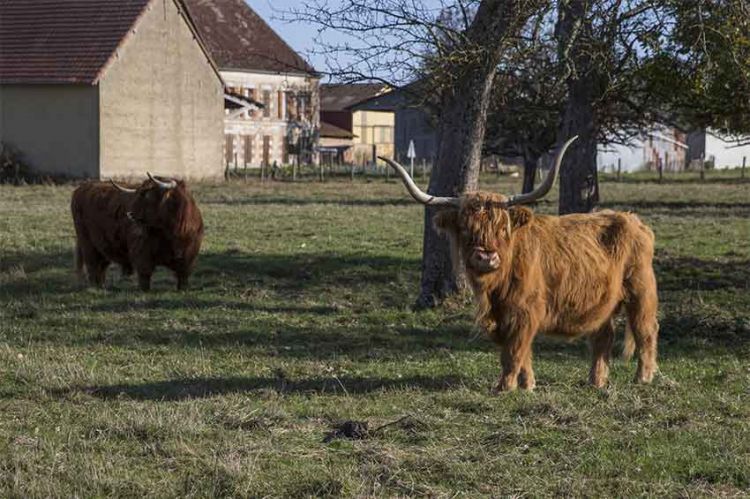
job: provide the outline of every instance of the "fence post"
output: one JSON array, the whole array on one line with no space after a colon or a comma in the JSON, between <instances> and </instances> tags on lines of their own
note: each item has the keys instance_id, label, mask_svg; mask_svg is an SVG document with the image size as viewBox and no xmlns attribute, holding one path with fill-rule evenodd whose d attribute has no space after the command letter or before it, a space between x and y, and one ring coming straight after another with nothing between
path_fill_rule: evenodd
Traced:
<instances>
[{"instance_id":1,"label":"fence post","mask_svg":"<svg viewBox=\"0 0 750 499\"><path fill-rule=\"evenodd\" d=\"M663 161L660 156L659 158L657 155L658 161L658 167L659 179L659 183L662 183L663 179Z\"/></svg>"},{"instance_id":2,"label":"fence post","mask_svg":"<svg viewBox=\"0 0 750 499\"><path fill-rule=\"evenodd\" d=\"M324 182L324 166L322 161L319 161L319 180L320 182Z\"/></svg>"},{"instance_id":3,"label":"fence post","mask_svg":"<svg viewBox=\"0 0 750 499\"><path fill-rule=\"evenodd\" d=\"M704 153L702 154L701 155L700 174L700 180L703 181L705 180L705 153Z\"/></svg>"},{"instance_id":4,"label":"fence post","mask_svg":"<svg viewBox=\"0 0 750 499\"><path fill-rule=\"evenodd\" d=\"M746 156L743 156L743 159L741 173L741 178L744 179L745 177L746 158Z\"/></svg>"},{"instance_id":5,"label":"fence post","mask_svg":"<svg viewBox=\"0 0 750 499\"><path fill-rule=\"evenodd\" d=\"M265 161L261 161L260 175L260 179L262 183L265 179L265 165L266 167Z\"/></svg>"},{"instance_id":6,"label":"fence post","mask_svg":"<svg viewBox=\"0 0 750 499\"><path fill-rule=\"evenodd\" d=\"M621 158L618 158L617 175L617 181L620 182L621 178Z\"/></svg>"}]
</instances>

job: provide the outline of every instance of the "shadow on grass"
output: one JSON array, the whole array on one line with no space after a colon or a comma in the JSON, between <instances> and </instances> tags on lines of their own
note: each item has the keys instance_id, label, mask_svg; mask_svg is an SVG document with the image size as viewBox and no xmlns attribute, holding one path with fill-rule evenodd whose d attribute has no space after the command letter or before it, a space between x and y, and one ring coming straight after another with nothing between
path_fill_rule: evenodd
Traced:
<instances>
[{"instance_id":1,"label":"shadow on grass","mask_svg":"<svg viewBox=\"0 0 750 499\"><path fill-rule=\"evenodd\" d=\"M750 260L729 260L717 261L683 256L657 255L654 266L656 271L659 291L707 290L734 289L746 290L750 289Z\"/></svg>"},{"instance_id":2,"label":"shadow on grass","mask_svg":"<svg viewBox=\"0 0 750 499\"><path fill-rule=\"evenodd\" d=\"M678 217L682 219L711 220L728 217L733 218L743 218L750 217L750 204L742 203L689 203L669 202L647 202L635 201L633 202L608 202L601 205L601 209L609 209L617 211L630 211L650 217L665 216Z\"/></svg>"},{"instance_id":3,"label":"shadow on grass","mask_svg":"<svg viewBox=\"0 0 750 499\"><path fill-rule=\"evenodd\" d=\"M678 185L693 184L697 185L714 184L741 185L741 184L750 183L750 177L742 178L740 172L736 172L736 176L722 175L713 175L707 172L705 180L701 180L699 174L695 173L674 175L667 175L660 181L656 173L652 176L639 174L623 174L619 180L612 174L600 174L600 181L605 184L647 184Z\"/></svg>"},{"instance_id":4,"label":"shadow on grass","mask_svg":"<svg viewBox=\"0 0 750 499\"><path fill-rule=\"evenodd\" d=\"M0 313L1 317L19 321L42 321L32 325L34 341L76 346L107 344L131 347L150 345L195 348L247 348L263 355L305 359L328 359L343 355L353 359L378 359L401 358L405 355L434 356L437 350L464 351L486 351L494 349L488 341L474 338L469 311L462 309L456 317L424 316L408 312L408 291L418 279L418 261L412 258L317 254L285 255L251 255L233 252L203 254L193 280L195 288L183 294L159 289L146 295L137 291L134 286L114 292L86 293L79 288L68 269L71 261L70 252L59 252L4 255L0 268L4 272L0 299L10 298L13 302ZM661 334L667 354L701 356L705 348L744 351L750 341L746 314L713 315L712 309L698 307L692 310L664 310ZM727 290L731 293L750 289L750 260L715 261L665 255L657 258L656 267L661 293ZM573 344L542 342L535 346L536 352L586 357L585 340ZM71 317L48 312L60 303L81 311L83 327L70 328ZM25 271L17 277L6 273L19 264ZM341 303L319 303L330 298ZM172 321L171 312L183 314Z\"/></svg>"},{"instance_id":5,"label":"shadow on grass","mask_svg":"<svg viewBox=\"0 0 750 499\"><path fill-rule=\"evenodd\" d=\"M298 292L326 286L347 288L390 283L402 276L406 268L418 272L419 264L418 259L383 256L367 256L331 254L303 254L295 255L273 254L245 254L234 250L221 253L204 253L199 256L196 270L191 277L191 287L184 296L189 297L192 292L219 291L223 288L246 288L251 286ZM37 252L5 254L0 261L0 273L4 274L0 296L5 295L16 298L28 295L63 294L82 290L74 275L72 251L41 253ZM132 279L107 287L107 291L115 293L129 289L136 292L136 282ZM155 287L153 291L142 296L157 296L161 292L174 289L170 282L169 288ZM167 269L159 268L155 277L159 278ZM109 272L118 272L113 264Z\"/></svg>"},{"instance_id":6,"label":"shadow on grass","mask_svg":"<svg viewBox=\"0 0 750 499\"><path fill-rule=\"evenodd\" d=\"M394 197L386 197L379 199L373 199L369 198L361 199L333 198L322 197L318 198L314 197L299 197L276 195L272 196L266 195L257 195L240 198L232 198L226 199L211 197L207 197L202 200L202 204L216 204L230 206L258 206L273 205L296 206L321 205L334 205L356 207L410 206L414 206L415 203L405 191L404 196Z\"/></svg>"},{"instance_id":7,"label":"shadow on grass","mask_svg":"<svg viewBox=\"0 0 750 499\"><path fill-rule=\"evenodd\" d=\"M82 391L103 399L128 398L138 400L173 401L217 396L234 393L247 393L257 391L271 391L284 394L329 394L345 396L351 394L363 394L386 390L415 388L420 390L433 391L450 390L465 383L461 378L452 375L431 377L421 376L409 376L397 379L373 377L327 377L292 380L281 375L274 377L220 377L186 378L137 384L122 384L73 388L59 394L78 392Z\"/></svg>"}]
</instances>

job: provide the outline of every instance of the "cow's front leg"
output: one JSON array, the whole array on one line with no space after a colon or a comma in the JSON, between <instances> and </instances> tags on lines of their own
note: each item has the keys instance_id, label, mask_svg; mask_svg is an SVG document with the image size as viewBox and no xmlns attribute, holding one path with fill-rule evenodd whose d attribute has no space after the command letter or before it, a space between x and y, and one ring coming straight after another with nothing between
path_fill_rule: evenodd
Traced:
<instances>
[{"instance_id":1,"label":"cow's front leg","mask_svg":"<svg viewBox=\"0 0 750 499\"><path fill-rule=\"evenodd\" d=\"M592 364L589 376L589 383L597 388L602 388L607 385L609 370L609 364L615 333L613 322L610 320L597 332L590 337L590 342L592 353Z\"/></svg>"},{"instance_id":2,"label":"cow's front leg","mask_svg":"<svg viewBox=\"0 0 750 499\"><path fill-rule=\"evenodd\" d=\"M183 291L188 288L189 272L179 271L176 272L177 284L177 291Z\"/></svg>"},{"instance_id":3,"label":"cow's front leg","mask_svg":"<svg viewBox=\"0 0 750 499\"><path fill-rule=\"evenodd\" d=\"M535 377L532 366L532 348L529 348L529 352L519 374L518 381L520 389L521 388L529 391L533 391L536 385Z\"/></svg>"},{"instance_id":4,"label":"cow's front leg","mask_svg":"<svg viewBox=\"0 0 750 499\"><path fill-rule=\"evenodd\" d=\"M151 281L155 266L150 262L144 261L140 261L136 266L136 272L137 272L139 288L145 292L150 290L151 286Z\"/></svg>"},{"instance_id":5,"label":"cow's front leg","mask_svg":"<svg viewBox=\"0 0 750 499\"><path fill-rule=\"evenodd\" d=\"M524 368L529 368L525 372L522 380L522 388L529 388L529 380L532 384L531 388L535 385L535 381L533 373L531 369L531 346L534 336L534 329L524 329L507 336L501 346L501 359L502 369L500 377L497 384L493 390L493 393L515 390L519 384L519 376Z\"/></svg>"}]
</instances>

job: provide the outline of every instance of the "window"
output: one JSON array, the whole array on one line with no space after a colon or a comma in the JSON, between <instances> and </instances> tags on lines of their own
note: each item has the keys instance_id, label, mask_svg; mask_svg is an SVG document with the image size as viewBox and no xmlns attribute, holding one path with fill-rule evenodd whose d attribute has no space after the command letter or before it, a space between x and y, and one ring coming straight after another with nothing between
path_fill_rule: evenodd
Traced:
<instances>
[{"instance_id":1,"label":"window","mask_svg":"<svg viewBox=\"0 0 750 499\"><path fill-rule=\"evenodd\" d=\"M266 166L270 166L270 162L271 136L263 136L263 164Z\"/></svg>"},{"instance_id":2,"label":"window","mask_svg":"<svg viewBox=\"0 0 750 499\"><path fill-rule=\"evenodd\" d=\"M253 150L253 137L248 135L249 136L244 136L244 163L247 165L252 163L253 157L252 158Z\"/></svg>"},{"instance_id":3,"label":"window","mask_svg":"<svg viewBox=\"0 0 750 499\"><path fill-rule=\"evenodd\" d=\"M296 97L294 93L290 91L286 93L286 107L288 119L293 120L297 120L297 112Z\"/></svg>"},{"instance_id":4,"label":"window","mask_svg":"<svg viewBox=\"0 0 750 499\"><path fill-rule=\"evenodd\" d=\"M234 136L227 134L225 137L225 158L226 164L234 164Z\"/></svg>"},{"instance_id":5,"label":"window","mask_svg":"<svg viewBox=\"0 0 750 499\"><path fill-rule=\"evenodd\" d=\"M283 110L284 112L283 105L283 92L279 90L277 93L277 111L278 119L282 120L283 118L284 120Z\"/></svg>"},{"instance_id":6,"label":"window","mask_svg":"<svg viewBox=\"0 0 750 499\"><path fill-rule=\"evenodd\" d=\"M265 117L270 117L271 115L271 91L269 90L264 90L263 93L263 106L264 104L263 115Z\"/></svg>"}]
</instances>

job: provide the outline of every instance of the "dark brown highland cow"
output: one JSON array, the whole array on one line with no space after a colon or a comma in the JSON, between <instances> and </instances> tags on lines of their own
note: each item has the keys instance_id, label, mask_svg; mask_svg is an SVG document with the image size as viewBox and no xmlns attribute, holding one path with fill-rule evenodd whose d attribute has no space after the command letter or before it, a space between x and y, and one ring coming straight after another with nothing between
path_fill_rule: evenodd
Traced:
<instances>
[{"instance_id":1,"label":"dark brown highland cow","mask_svg":"<svg viewBox=\"0 0 750 499\"><path fill-rule=\"evenodd\" d=\"M449 237L455 261L462 261L478 304L477 319L492 340L500 345L502 369L495 391L513 390L518 386L530 390L536 385L532 365L532 340L539 333L571 339L588 335L592 347L593 361L588 382L600 388L607 383L608 365L615 334L613 320L623 306L627 315L625 354L628 358L638 348L637 382L648 383L652 381L656 368L658 323L656 318L658 302L656 281L652 265L654 246L654 234L635 214L609 211L561 216L538 215L520 204L534 201L544 196L553 185L565 151L575 137L563 146L545 181L532 193L508 197L499 194L476 192L457 197L434 197L420 191L401 165L384 158L400 175L411 195L422 204L445 206L435 217L435 226Z\"/></svg>"},{"instance_id":2,"label":"dark brown highland cow","mask_svg":"<svg viewBox=\"0 0 750 499\"><path fill-rule=\"evenodd\" d=\"M203 223L200 211L183 181L161 179L148 174L149 179L145 181L137 188L125 188L114 183L93 181L82 184L73 193L71 207L76 233L76 270L81 277L85 265L89 281L92 285L101 287L104 283L106 270L110 263L119 264L125 276L137 272L140 289L146 291L150 289L151 277L156 266L164 266L175 272L177 279L177 289L185 289L199 251L203 236Z\"/></svg>"}]
</instances>

